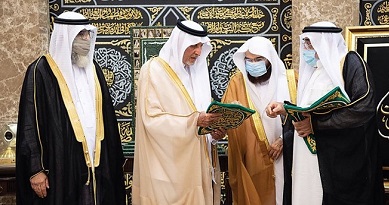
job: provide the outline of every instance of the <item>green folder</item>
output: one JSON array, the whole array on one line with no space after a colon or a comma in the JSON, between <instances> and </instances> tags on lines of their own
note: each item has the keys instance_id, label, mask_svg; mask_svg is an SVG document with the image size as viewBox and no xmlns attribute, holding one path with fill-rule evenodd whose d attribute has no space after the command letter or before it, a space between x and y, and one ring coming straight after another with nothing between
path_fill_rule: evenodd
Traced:
<instances>
[{"instance_id":1,"label":"green folder","mask_svg":"<svg viewBox=\"0 0 389 205\"><path fill-rule=\"evenodd\" d=\"M250 109L238 104L221 103L221 102L216 101L212 101L208 108L206 112L209 113L222 113L222 116L216 121L211 125L207 127L199 127L198 132L199 135L202 135L210 133L214 129L220 128L229 129L235 128L242 124L244 120L245 120L255 113L255 110Z\"/></svg>"},{"instance_id":2,"label":"green folder","mask_svg":"<svg viewBox=\"0 0 389 205\"><path fill-rule=\"evenodd\" d=\"M319 99L313 103L308 107L300 107L287 102L283 105L288 115L292 117L294 121L300 121L305 118L302 114L302 112L312 112L316 114L325 114L330 112L336 109L347 106L350 102L350 101L338 86L337 86ZM315 139L314 134L310 134L306 137L303 138L308 148L312 154L316 154L316 143Z\"/></svg>"}]
</instances>

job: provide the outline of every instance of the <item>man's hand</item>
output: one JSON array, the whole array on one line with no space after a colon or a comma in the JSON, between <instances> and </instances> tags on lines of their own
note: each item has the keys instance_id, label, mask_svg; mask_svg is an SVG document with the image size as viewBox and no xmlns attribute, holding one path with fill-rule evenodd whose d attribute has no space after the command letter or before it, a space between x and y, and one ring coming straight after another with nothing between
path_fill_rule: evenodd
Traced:
<instances>
[{"instance_id":1,"label":"man's hand","mask_svg":"<svg viewBox=\"0 0 389 205\"><path fill-rule=\"evenodd\" d=\"M283 150L283 142L282 138L279 137L279 138L274 141L270 146L269 155L273 160L277 160L281 155Z\"/></svg>"},{"instance_id":2,"label":"man's hand","mask_svg":"<svg viewBox=\"0 0 389 205\"><path fill-rule=\"evenodd\" d=\"M226 129L222 128L218 128L218 129L211 130L213 131L209 134L211 134L213 139L216 140L220 140L224 138L226 134Z\"/></svg>"},{"instance_id":3,"label":"man's hand","mask_svg":"<svg viewBox=\"0 0 389 205\"><path fill-rule=\"evenodd\" d=\"M31 186L32 188L35 192L40 198L43 198L47 196L47 189L49 188L49 184L47 176L44 172L41 172L37 174L30 179Z\"/></svg>"},{"instance_id":4,"label":"man's hand","mask_svg":"<svg viewBox=\"0 0 389 205\"><path fill-rule=\"evenodd\" d=\"M313 131L313 130L311 122L311 115L308 113L302 113L302 114L305 118L304 120L300 121L294 121L292 122L295 128L295 129L300 137L305 137L314 132Z\"/></svg>"},{"instance_id":5,"label":"man's hand","mask_svg":"<svg viewBox=\"0 0 389 205\"><path fill-rule=\"evenodd\" d=\"M268 117L274 118L278 116L276 115L286 115L286 110L284 108L283 103L279 102L271 102L267 105L266 109L266 113Z\"/></svg>"},{"instance_id":6,"label":"man's hand","mask_svg":"<svg viewBox=\"0 0 389 205\"><path fill-rule=\"evenodd\" d=\"M201 112L198 118L197 122L197 126L203 127L207 127L211 125L212 123L216 121L220 118L222 114L220 113L209 113Z\"/></svg>"}]
</instances>

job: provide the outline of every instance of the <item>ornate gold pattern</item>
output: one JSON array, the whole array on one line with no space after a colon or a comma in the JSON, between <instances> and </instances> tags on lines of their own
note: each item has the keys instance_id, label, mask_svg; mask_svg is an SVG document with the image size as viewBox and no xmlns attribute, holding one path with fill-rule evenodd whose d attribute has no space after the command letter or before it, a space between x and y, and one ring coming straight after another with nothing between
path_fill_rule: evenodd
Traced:
<instances>
[{"instance_id":1,"label":"ornate gold pattern","mask_svg":"<svg viewBox=\"0 0 389 205\"><path fill-rule=\"evenodd\" d=\"M120 110L115 110L115 113L117 117L131 117L132 115L131 106L131 102L130 102Z\"/></svg>"},{"instance_id":2,"label":"ornate gold pattern","mask_svg":"<svg viewBox=\"0 0 389 205\"><path fill-rule=\"evenodd\" d=\"M125 173L124 176L125 180L124 181L125 185L125 189L128 190L132 188L132 174L130 173Z\"/></svg>"},{"instance_id":3,"label":"ornate gold pattern","mask_svg":"<svg viewBox=\"0 0 389 205\"><path fill-rule=\"evenodd\" d=\"M278 8L272 8L271 10L273 17L272 16L273 20L273 21L271 29L274 31L278 31L279 28L278 27L277 23L278 23L277 19L278 13Z\"/></svg>"},{"instance_id":4,"label":"ornate gold pattern","mask_svg":"<svg viewBox=\"0 0 389 205\"><path fill-rule=\"evenodd\" d=\"M286 69L292 69L292 54L288 54L287 53L286 58L283 59L284 63L286 67Z\"/></svg>"},{"instance_id":5,"label":"ornate gold pattern","mask_svg":"<svg viewBox=\"0 0 389 205\"><path fill-rule=\"evenodd\" d=\"M232 43L242 44L246 41L242 40L238 40L238 41L229 40L213 39L211 41L212 49L210 54L209 55L211 59L215 53L224 46L234 44Z\"/></svg>"},{"instance_id":6,"label":"ornate gold pattern","mask_svg":"<svg viewBox=\"0 0 389 205\"><path fill-rule=\"evenodd\" d=\"M102 71L103 73L108 86L109 88L113 83L114 79L114 75L113 71L110 70L106 68L102 68Z\"/></svg>"},{"instance_id":7,"label":"ornate gold pattern","mask_svg":"<svg viewBox=\"0 0 389 205\"><path fill-rule=\"evenodd\" d=\"M292 36L291 35L287 35L285 34L283 35L282 36L282 41L285 42L290 42L292 40Z\"/></svg>"},{"instance_id":8,"label":"ornate gold pattern","mask_svg":"<svg viewBox=\"0 0 389 205\"><path fill-rule=\"evenodd\" d=\"M157 12L159 12L164 8L162 7L150 7L152 8L147 8L149 11L153 13L151 16L151 20L154 20L156 15L159 13Z\"/></svg>"},{"instance_id":9,"label":"ornate gold pattern","mask_svg":"<svg viewBox=\"0 0 389 205\"><path fill-rule=\"evenodd\" d=\"M127 54L131 54L131 40L127 39L122 39L124 40L115 40L111 41L111 45L114 46L118 46L124 50Z\"/></svg>"},{"instance_id":10,"label":"ornate gold pattern","mask_svg":"<svg viewBox=\"0 0 389 205\"><path fill-rule=\"evenodd\" d=\"M370 17L370 16L372 5L371 3L366 3L364 6L366 10L366 16L365 14L366 20L365 18L364 25L367 26L371 26L372 24Z\"/></svg>"},{"instance_id":11,"label":"ornate gold pattern","mask_svg":"<svg viewBox=\"0 0 389 205\"><path fill-rule=\"evenodd\" d=\"M58 4L50 4L49 7L49 9L54 11L58 11L60 7L59 6Z\"/></svg>"},{"instance_id":12,"label":"ornate gold pattern","mask_svg":"<svg viewBox=\"0 0 389 205\"><path fill-rule=\"evenodd\" d=\"M292 9L290 8L285 10L285 15L283 17L283 21L286 28L290 30L292 26L291 27L292 17Z\"/></svg>"},{"instance_id":13,"label":"ornate gold pattern","mask_svg":"<svg viewBox=\"0 0 389 205\"><path fill-rule=\"evenodd\" d=\"M133 139L133 134L131 122L120 122L119 124L118 122L119 128L119 132L122 142L131 142Z\"/></svg>"},{"instance_id":14,"label":"ornate gold pattern","mask_svg":"<svg viewBox=\"0 0 389 205\"><path fill-rule=\"evenodd\" d=\"M206 7L198 12L198 14L197 18L200 19L213 19L211 20L223 19L223 20L227 19L231 20L232 19L260 19L264 17L265 17L264 12L257 6L253 6L249 7Z\"/></svg>"},{"instance_id":15,"label":"ornate gold pattern","mask_svg":"<svg viewBox=\"0 0 389 205\"><path fill-rule=\"evenodd\" d=\"M272 42L273 45L275 45L277 41L278 40L274 37L269 38L271 37L267 38Z\"/></svg>"},{"instance_id":16,"label":"ornate gold pattern","mask_svg":"<svg viewBox=\"0 0 389 205\"><path fill-rule=\"evenodd\" d=\"M98 34L107 35L129 35L130 33L130 28L136 26L140 26L136 23L132 22L133 23L91 23L98 28Z\"/></svg>"},{"instance_id":17,"label":"ornate gold pattern","mask_svg":"<svg viewBox=\"0 0 389 205\"><path fill-rule=\"evenodd\" d=\"M388 13L389 11L389 2L387 1L383 1L377 10L378 13Z\"/></svg>"},{"instance_id":18,"label":"ornate gold pattern","mask_svg":"<svg viewBox=\"0 0 389 205\"><path fill-rule=\"evenodd\" d=\"M316 148L316 142L314 138L311 137L313 136L309 135L305 138L307 138L306 142L309 144L309 149L314 153L316 153L317 149Z\"/></svg>"},{"instance_id":19,"label":"ornate gold pattern","mask_svg":"<svg viewBox=\"0 0 389 205\"><path fill-rule=\"evenodd\" d=\"M382 25L388 25L389 23L389 14L388 16L389 10L389 2L387 1L383 1L379 6L377 10L377 14L378 13L383 15L378 15L377 19L381 26Z\"/></svg>"},{"instance_id":20,"label":"ornate gold pattern","mask_svg":"<svg viewBox=\"0 0 389 205\"><path fill-rule=\"evenodd\" d=\"M213 101L207 110L207 113L222 113L222 116L216 121L207 127L200 127L198 133L200 135L208 134L209 133L213 130L217 128L223 128L227 129L234 128L238 127L243 121L252 115L255 111L239 105L233 104L224 104L217 101Z\"/></svg>"},{"instance_id":21,"label":"ornate gold pattern","mask_svg":"<svg viewBox=\"0 0 389 205\"><path fill-rule=\"evenodd\" d=\"M259 33L264 26L265 26L265 22L263 21L258 21L256 22L248 21L233 22L223 21L225 22L218 21L220 22L203 22L202 24L207 26L208 32L208 33L213 34L229 34L234 33L239 34L243 33L250 34L255 33Z\"/></svg>"},{"instance_id":22,"label":"ornate gold pattern","mask_svg":"<svg viewBox=\"0 0 389 205\"><path fill-rule=\"evenodd\" d=\"M312 112L316 114L327 114L333 110L345 107L351 105L350 101L347 97L338 86L337 86L322 97L318 100L314 102L308 107L303 108L298 106L286 103L285 102L284 107L288 115L288 117L292 117L292 120L296 121L300 121L306 118L301 114L304 112ZM311 152L312 154L316 154L316 143L314 133L310 133L307 137L304 138L304 142L306 143L307 147Z\"/></svg>"},{"instance_id":23,"label":"ornate gold pattern","mask_svg":"<svg viewBox=\"0 0 389 205\"><path fill-rule=\"evenodd\" d=\"M231 45L231 40L226 40L216 39L212 39L211 41L212 49L210 54L210 58L212 58L213 55L221 48L226 45Z\"/></svg>"},{"instance_id":24,"label":"ornate gold pattern","mask_svg":"<svg viewBox=\"0 0 389 205\"><path fill-rule=\"evenodd\" d=\"M186 19L190 19L190 13L194 8L195 7L190 7L184 6L186 7L178 7L179 10L183 12L182 13L186 16Z\"/></svg>"},{"instance_id":25,"label":"ornate gold pattern","mask_svg":"<svg viewBox=\"0 0 389 205\"><path fill-rule=\"evenodd\" d=\"M108 7L104 8L84 8L78 11L90 20L132 20L141 19L143 18L142 13L139 9L135 8L121 8L112 7Z\"/></svg>"}]
</instances>

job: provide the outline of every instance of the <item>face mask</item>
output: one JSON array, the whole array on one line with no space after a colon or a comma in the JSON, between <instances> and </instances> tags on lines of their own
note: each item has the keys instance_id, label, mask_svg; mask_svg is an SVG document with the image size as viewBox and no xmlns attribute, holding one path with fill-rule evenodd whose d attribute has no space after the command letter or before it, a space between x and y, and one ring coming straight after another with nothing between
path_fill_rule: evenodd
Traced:
<instances>
[{"instance_id":1,"label":"face mask","mask_svg":"<svg viewBox=\"0 0 389 205\"><path fill-rule=\"evenodd\" d=\"M264 61L254 62L252 62L246 61L245 67L247 72L252 76L255 77L259 77L265 74L267 71L266 65Z\"/></svg>"},{"instance_id":2,"label":"face mask","mask_svg":"<svg viewBox=\"0 0 389 205\"><path fill-rule=\"evenodd\" d=\"M313 67L315 67L318 59L315 57L316 51L314 50L308 50L304 49L303 52L303 58L307 64Z\"/></svg>"},{"instance_id":3,"label":"face mask","mask_svg":"<svg viewBox=\"0 0 389 205\"><path fill-rule=\"evenodd\" d=\"M73 42L73 46L72 51L80 55L84 56L88 54L89 53L90 45L90 40L86 40L79 38L75 38Z\"/></svg>"}]
</instances>

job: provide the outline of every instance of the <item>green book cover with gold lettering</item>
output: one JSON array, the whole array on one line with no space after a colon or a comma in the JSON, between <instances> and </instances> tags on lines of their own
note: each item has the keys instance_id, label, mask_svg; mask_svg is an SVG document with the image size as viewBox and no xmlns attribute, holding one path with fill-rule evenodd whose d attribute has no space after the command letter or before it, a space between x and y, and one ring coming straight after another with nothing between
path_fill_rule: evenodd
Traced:
<instances>
[{"instance_id":1,"label":"green book cover with gold lettering","mask_svg":"<svg viewBox=\"0 0 389 205\"><path fill-rule=\"evenodd\" d=\"M210 133L213 129L222 128L228 129L235 128L242 124L244 120L245 120L255 113L255 112L256 111L238 104L227 103L223 103L216 101L212 101L208 108L206 112L209 113L222 113L222 115L216 122L211 125L207 127L199 127L198 132L199 135L202 135Z\"/></svg>"},{"instance_id":2,"label":"green book cover with gold lettering","mask_svg":"<svg viewBox=\"0 0 389 205\"><path fill-rule=\"evenodd\" d=\"M319 99L307 107L301 107L288 103L284 103L284 107L288 115L292 117L294 121L300 121L305 118L302 114L302 112L312 112L316 114L323 114L328 113L335 109L343 107L350 103L350 101L347 97L338 86L337 86ZM316 143L315 139L314 134L310 134L306 137L303 138L308 148L312 154L316 154Z\"/></svg>"}]
</instances>

